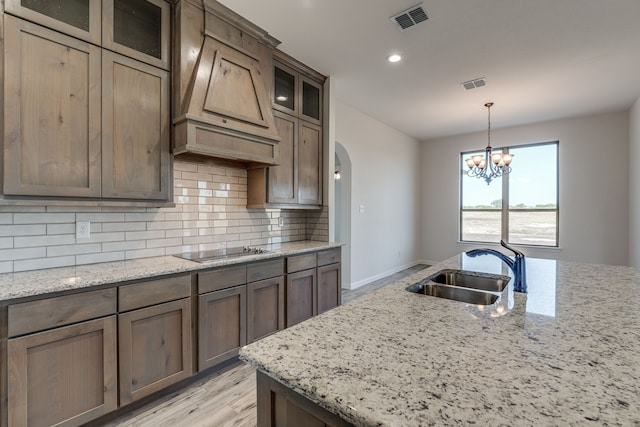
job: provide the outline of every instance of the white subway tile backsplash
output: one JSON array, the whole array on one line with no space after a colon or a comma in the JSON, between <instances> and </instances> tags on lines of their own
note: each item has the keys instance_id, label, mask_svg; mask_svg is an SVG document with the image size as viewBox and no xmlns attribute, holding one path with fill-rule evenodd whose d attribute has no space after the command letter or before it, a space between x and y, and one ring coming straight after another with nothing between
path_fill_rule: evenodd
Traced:
<instances>
[{"instance_id":1,"label":"white subway tile backsplash","mask_svg":"<svg viewBox=\"0 0 640 427\"><path fill-rule=\"evenodd\" d=\"M13 261L0 261L0 274L5 273L10 273L14 271L13 268Z\"/></svg>"},{"instance_id":2,"label":"white subway tile backsplash","mask_svg":"<svg viewBox=\"0 0 640 427\"><path fill-rule=\"evenodd\" d=\"M104 212L98 213L80 213L76 214L76 221L102 222L125 222L125 213L121 212L110 212L112 213Z\"/></svg>"},{"instance_id":3,"label":"white subway tile backsplash","mask_svg":"<svg viewBox=\"0 0 640 427\"><path fill-rule=\"evenodd\" d=\"M43 206L0 206L0 273L111 261L247 245L258 245L308 239L327 240L328 232L327 209L311 212L275 209L259 210L246 208L247 179L245 169L202 164L178 160L174 162L174 199L176 206L159 208L105 206L101 207ZM83 240L75 240L75 221L91 221L91 238ZM278 227L279 216L285 217L285 227Z\"/></svg>"},{"instance_id":4,"label":"white subway tile backsplash","mask_svg":"<svg viewBox=\"0 0 640 427\"><path fill-rule=\"evenodd\" d=\"M46 234L46 224L33 224L29 225L0 225L0 237L9 236L20 236L39 235Z\"/></svg>"},{"instance_id":5,"label":"white subway tile backsplash","mask_svg":"<svg viewBox=\"0 0 640 427\"><path fill-rule=\"evenodd\" d=\"M122 241L120 242L110 242L102 243L102 251L107 252L124 251L131 250L142 249L146 248L146 241Z\"/></svg>"},{"instance_id":6,"label":"white subway tile backsplash","mask_svg":"<svg viewBox=\"0 0 640 427\"><path fill-rule=\"evenodd\" d=\"M146 222L123 222L119 223L104 223L102 226L102 232L118 232L137 231L141 231L146 230Z\"/></svg>"},{"instance_id":7,"label":"white subway tile backsplash","mask_svg":"<svg viewBox=\"0 0 640 427\"><path fill-rule=\"evenodd\" d=\"M89 254L82 254L75 257L77 265L89 264L105 262L116 261L121 261L125 260L125 252L122 251L118 252L104 252Z\"/></svg>"},{"instance_id":8,"label":"white subway tile backsplash","mask_svg":"<svg viewBox=\"0 0 640 427\"><path fill-rule=\"evenodd\" d=\"M156 239L165 237L165 230L152 230L150 231L133 231L125 233L125 239L129 241L130 240L139 240Z\"/></svg>"},{"instance_id":9,"label":"white subway tile backsplash","mask_svg":"<svg viewBox=\"0 0 640 427\"><path fill-rule=\"evenodd\" d=\"M14 213L14 224L36 224L59 223L71 223L75 222L76 213Z\"/></svg>"},{"instance_id":10,"label":"white subway tile backsplash","mask_svg":"<svg viewBox=\"0 0 640 427\"><path fill-rule=\"evenodd\" d=\"M14 272L51 268L69 266L75 264L75 256L66 256L64 257L54 257L40 258L24 260L20 260L14 261Z\"/></svg>"},{"instance_id":11,"label":"white subway tile backsplash","mask_svg":"<svg viewBox=\"0 0 640 427\"><path fill-rule=\"evenodd\" d=\"M0 249L14 248L13 247L14 238L10 237L0 237Z\"/></svg>"},{"instance_id":12,"label":"white subway tile backsplash","mask_svg":"<svg viewBox=\"0 0 640 427\"><path fill-rule=\"evenodd\" d=\"M131 259L151 257L158 256L165 256L165 251L164 247L161 248L156 248L146 249L127 251L125 253L125 259Z\"/></svg>"},{"instance_id":13,"label":"white subway tile backsplash","mask_svg":"<svg viewBox=\"0 0 640 427\"><path fill-rule=\"evenodd\" d=\"M46 246L70 244L74 244L76 240L74 235L67 234L63 235L44 235L34 236L14 237L14 247L18 248L35 247Z\"/></svg>"},{"instance_id":14,"label":"white subway tile backsplash","mask_svg":"<svg viewBox=\"0 0 640 427\"><path fill-rule=\"evenodd\" d=\"M67 234L75 234L75 227L76 229L75 223L67 223L63 224L46 224L46 235ZM95 232L92 223L91 232Z\"/></svg>"},{"instance_id":15,"label":"white subway tile backsplash","mask_svg":"<svg viewBox=\"0 0 640 427\"><path fill-rule=\"evenodd\" d=\"M86 244L65 245L55 246L47 246L47 257L53 257L69 255L74 255L90 253L98 253L102 251L102 247L100 243L90 243Z\"/></svg>"},{"instance_id":16,"label":"white subway tile backsplash","mask_svg":"<svg viewBox=\"0 0 640 427\"><path fill-rule=\"evenodd\" d=\"M34 258L46 258L46 247L36 247L34 248L28 248L6 249L0 250L0 260L18 260Z\"/></svg>"}]
</instances>

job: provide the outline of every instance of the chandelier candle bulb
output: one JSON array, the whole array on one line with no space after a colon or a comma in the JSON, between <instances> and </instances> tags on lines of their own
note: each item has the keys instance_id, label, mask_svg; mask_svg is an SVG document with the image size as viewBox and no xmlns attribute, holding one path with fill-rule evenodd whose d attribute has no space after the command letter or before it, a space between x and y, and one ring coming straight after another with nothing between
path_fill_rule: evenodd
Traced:
<instances>
[{"instance_id":1,"label":"chandelier candle bulb","mask_svg":"<svg viewBox=\"0 0 640 427\"><path fill-rule=\"evenodd\" d=\"M467 175L471 177L483 178L489 186L492 179L505 175L511 172L511 167L509 166L513 159L514 154L504 153L492 153L490 137L491 124L490 119L490 109L494 104L491 102L485 104L488 110L488 143L485 152L485 156L479 155L475 155L464 160L469 168Z\"/></svg>"}]
</instances>

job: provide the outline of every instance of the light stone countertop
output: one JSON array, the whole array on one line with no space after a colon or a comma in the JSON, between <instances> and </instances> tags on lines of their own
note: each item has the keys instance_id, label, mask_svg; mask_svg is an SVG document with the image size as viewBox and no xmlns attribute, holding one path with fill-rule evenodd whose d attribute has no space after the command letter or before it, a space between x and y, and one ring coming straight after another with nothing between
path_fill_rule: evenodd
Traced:
<instances>
[{"instance_id":1,"label":"light stone countertop","mask_svg":"<svg viewBox=\"0 0 640 427\"><path fill-rule=\"evenodd\" d=\"M507 274L506 266L493 256L485 255L472 258L460 254L421 272L245 347L240 351L241 359L356 426L500 425L519 426L640 426L640 273L629 267L572 263L526 258L528 294L513 293L511 283L494 306L480 307L459 302L406 292L405 288L441 269L450 268Z\"/></svg>"},{"instance_id":2,"label":"light stone countertop","mask_svg":"<svg viewBox=\"0 0 640 427\"><path fill-rule=\"evenodd\" d=\"M341 243L309 241L299 241L272 245L254 246L268 249L268 253L258 254L232 258L226 258L201 263L182 259L172 256L167 256L93 264L71 267L56 268L14 273L0 274L0 304L5 304L36 296L80 289L180 273L185 273L215 267L269 259L342 246Z\"/></svg>"}]
</instances>

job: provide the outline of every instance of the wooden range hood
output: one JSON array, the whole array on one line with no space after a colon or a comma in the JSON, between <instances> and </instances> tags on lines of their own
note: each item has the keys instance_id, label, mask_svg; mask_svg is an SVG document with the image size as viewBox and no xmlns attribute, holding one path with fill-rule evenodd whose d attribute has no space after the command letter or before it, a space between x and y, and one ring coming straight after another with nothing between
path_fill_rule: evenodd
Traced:
<instances>
[{"instance_id":1,"label":"wooden range hood","mask_svg":"<svg viewBox=\"0 0 640 427\"><path fill-rule=\"evenodd\" d=\"M174 141L173 152L175 156L185 155L245 163L250 166L277 164L279 138L274 122L271 101L273 74L272 52L280 42L261 29L214 0L182 0L177 4L176 53L176 74L174 104Z\"/></svg>"}]
</instances>

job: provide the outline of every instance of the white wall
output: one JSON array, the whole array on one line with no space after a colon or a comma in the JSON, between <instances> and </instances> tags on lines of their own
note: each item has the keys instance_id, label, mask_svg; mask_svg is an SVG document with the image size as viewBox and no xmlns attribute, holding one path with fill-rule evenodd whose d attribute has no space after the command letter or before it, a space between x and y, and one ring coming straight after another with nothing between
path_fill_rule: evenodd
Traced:
<instances>
[{"instance_id":1,"label":"white wall","mask_svg":"<svg viewBox=\"0 0 640 427\"><path fill-rule=\"evenodd\" d=\"M523 250L528 255L574 261L628 265L629 238L628 234L629 214L629 113L625 111L535 124L502 129L492 129L492 145L496 147L559 140L559 168L560 250ZM485 148L486 144L486 131L427 141L422 144L422 259L438 261L478 245L463 245L459 243L459 152ZM640 143L636 135L636 150ZM517 169L517 157L512 166Z\"/></svg>"},{"instance_id":2,"label":"white wall","mask_svg":"<svg viewBox=\"0 0 640 427\"><path fill-rule=\"evenodd\" d=\"M630 132L629 173L629 265L640 271L640 171L637 165L637 160L640 155L640 97L630 111Z\"/></svg>"},{"instance_id":3,"label":"white wall","mask_svg":"<svg viewBox=\"0 0 640 427\"><path fill-rule=\"evenodd\" d=\"M387 274L395 272L414 264L419 257L417 231L420 227L419 155L420 149L418 142L404 134L336 100L336 139L347 151L352 163L351 244L351 280L349 284L343 283L343 287L352 288L360 286ZM364 206L364 212L360 214L360 206Z\"/></svg>"}]
</instances>

